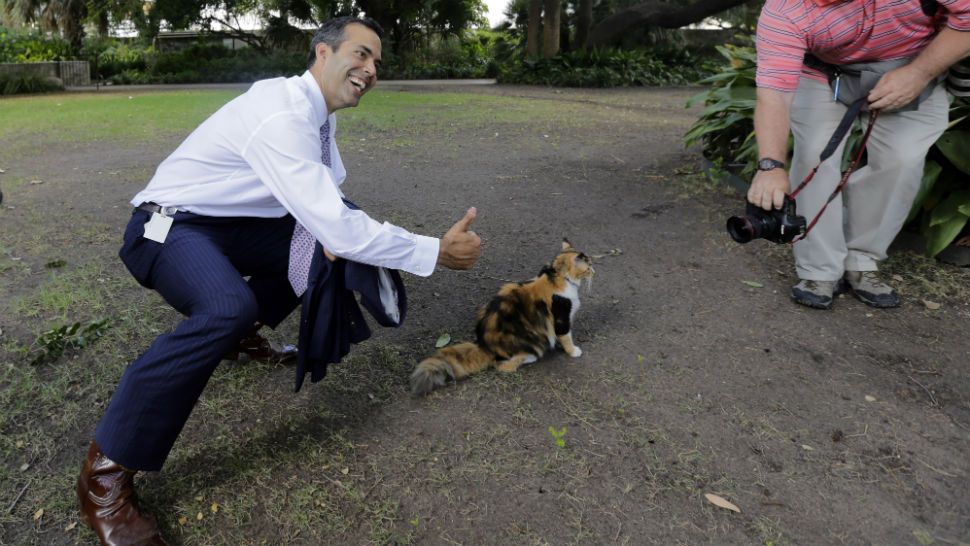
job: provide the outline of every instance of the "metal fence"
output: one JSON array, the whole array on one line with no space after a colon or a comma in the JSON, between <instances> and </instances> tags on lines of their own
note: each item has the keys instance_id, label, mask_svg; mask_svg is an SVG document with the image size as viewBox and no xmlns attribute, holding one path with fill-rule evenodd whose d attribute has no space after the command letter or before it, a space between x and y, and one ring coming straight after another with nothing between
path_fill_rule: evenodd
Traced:
<instances>
[{"instance_id":1,"label":"metal fence","mask_svg":"<svg viewBox=\"0 0 970 546\"><path fill-rule=\"evenodd\" d=\"M60 61L56 62L18 63L0 63L0 76L29 75L33 76L59 79L65 87L84 86L91 85L90 67L88 61Z\"/></svg>"}]
</instances>

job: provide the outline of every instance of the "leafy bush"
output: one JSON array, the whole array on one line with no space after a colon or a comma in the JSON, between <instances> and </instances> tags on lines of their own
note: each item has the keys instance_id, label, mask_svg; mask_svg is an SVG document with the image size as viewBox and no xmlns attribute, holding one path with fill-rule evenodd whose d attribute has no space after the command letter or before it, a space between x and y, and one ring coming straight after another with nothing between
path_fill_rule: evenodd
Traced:
<instances>
[{"instance_id":1,"label":"leafy bush","mask_svg":"<svg viewBox=\"0 0 970 546\"><path fill-rule=\"evenodd\" d=\"M142 50L125 46L106 49L99 56L99 66L104 67L99 73L113 84L186 83L250 82L261 79L302 73L305 68L305 54L276 51L268 53L250 48L231 50L219 44L200 43L180 51L159 53L150 48Z\"/></svg>"},{"instance_id":2,"label":"leafy bush","mask_svg":"<svg viewBox=\"0 0 970 546\"><path fill-rule=\"evenodd\" d=\"M146 70L149 61L155 54L155 50L150 46L144 46L115 39L107 39L91 38L85 42L82 52L83 57L90 62L93 78L100 80L106 80L124 72L142 72Z\"/></svg>"},{"instance_id":3,"label":"leafy bush","mask_svg":"<svg viewBox=\"0 0 970 546\"><path fill-rule=\"evenodd\" d=\"M20 32L0 27L0 62L16 63L29 62L54 61L70 59L69 46L68 42L58 37L47 37L37 32Z\"/></svg>"},{"instance_id":4,"label":"leafy bush","mask_svg":"<svg viewBox=\"0 0 970 546\"><path fill-rule=\"evenodd\" d=\"M754 82L756 55L752 46L724 46L717 48L729 62L718 73L701 81L712 86L689 100L688 107L703 101L705 108L700 117L684 136L685 146L700 145L703 155L717 165L725 166L747 179L754 174L757 157L757 149L754 137L753 119L756 91ZM966 226L970 217L970 135L970 103L967 98L955 99L950 108L950 126L929 151L920 190L907 220L907 228L917 230L925 237L927 254L935 256L954 240ZM843 161L843 167L861 141L861 130L858 123L848 138ZM793 144L789 139L789 158Z\"/></svg>"},{"instance_id":5,"label":"leafy bush","mask_svg":"<svg viewBox=\"0 0 970 546\"><path fill-rule=\"evenodd\" d=\"M664 85L682 85L696 80L702 75L704 67L697 68L698 62L669 65L660 60L647 50L593 50L564 53L550 59L512 61L502 67L498 79L503 83L513 83L576 87L610 87Z\"/></svg>"},{"instance_id":6,"label":"leafy bush","mask_svg":"<svg viewBox=\"0 0 970 546\"><path fill-rule=\"evenodd\" d=\"M387 47L384 52L384 60L380 76L384 79L434 79L495 77L499 71L493 57L496 44L505 39L504 33L485 30L478 30L459 37L438 39L422 50L406 56L396 56Z\"/></svg>"},{"instance_id":7,"label":"leafy bush","mask_svg":"<svg viewBox=\"0 0 970 546\"><path fill-rule=\"evenodd\" d=\"M756 54L751 46L724 45L716 48L729 63L719 72L698 82L702 84L710 84L710 88L689 99L686 107L691 107L701 101L706 105L700 117L684 136L685 147L700 144L704 156L716 163L741 167L744 175L752 175L757 159L757 150L753 123L756 94L755 80Z\"/></svg>"},{"instance_id":8,"label":"leafy bush","mask_svg":"<svg viewBox=\"0 0 970 546\"><path fill-rule=\"evenodd\" d=\"M917 226L926 239L927 254L934 256L948 246L968 224L970 217L970 143L970 98L956 98L950 108L950 127L937 141L928 155L921 186L907 221Z\"/></svg>"},{"instance_id":9,"label":"leafy bush","mask_svg":"<svg viewBox=\"0 0 970 546\"><path fill-rule=\"evenodd\" d=\"M26 94L29 93L42 93L56 91L62 91L64 88L62 83L58 80L53 78L24 74L7 76L0 75L0 95Z\"/></svg>"}]
</instances>

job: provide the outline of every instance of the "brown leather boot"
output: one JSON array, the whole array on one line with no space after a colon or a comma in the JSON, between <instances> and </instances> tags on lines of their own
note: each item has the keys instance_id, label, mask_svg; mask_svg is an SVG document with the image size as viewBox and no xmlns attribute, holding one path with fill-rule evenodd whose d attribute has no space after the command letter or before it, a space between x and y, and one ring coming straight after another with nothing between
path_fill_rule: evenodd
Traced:
<instances>
[{"instance_id":1,"label":"brown leather boot","mask_svg":"<svg viewBox=\"0 0 970 546\"><path fill-rule=\"evenodd\" d=\"M102 544L108 546L167 546L167 542L161 536L155 518L149 514L142 514L138 507L133 484L134 472L108 459L99 449L96 442L92 441L78 480L77 490L81 519L96 532Z\"/></svg>"},{"instance_id":2,"label":"brown leather boot","mask_svg":"<svg viewBox=\"0 0 970 546\"><path fill-rule=\"evenodd\" d=\"M258 329L262 326L257 323L256 328L248 335L241 340L235 349L226 354L224 360L238 361L243 353L251 360L268 363L277 363L284 364L294 362L298 355L298 348L290 344L277 346L258 334Z\"/></svg>"}]
</instances>

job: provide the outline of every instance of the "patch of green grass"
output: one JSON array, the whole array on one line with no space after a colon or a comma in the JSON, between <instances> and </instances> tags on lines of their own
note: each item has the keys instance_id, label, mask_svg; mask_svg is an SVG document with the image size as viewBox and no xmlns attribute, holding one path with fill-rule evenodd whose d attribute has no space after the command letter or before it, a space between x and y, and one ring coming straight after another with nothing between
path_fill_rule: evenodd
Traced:
<instances>
[{"instance_id":1,"label":"patch of green grass","mask_svg":"<svg viewBox=\"0 0 970 546\"><path fill-rule=\"evenodd\" d=\"M16 149L18 141L39 139L48 144L83 143L92 141L131 142L149 142L163 136L187 134L209 115L241 92L236 90L154 92L61 94L8 99L0 103L0 117L5 121L0 127L0 138ZM513 98L455 93L422 94L378 89L368 94L359 108L345 110L338 113L342 137L358 137L384 131L433 126L446 132L454 133L497 122L530 125L537 123L548 125L579 118L581 104L562 105L552 101L536 102ZM394 146L408 146L409 140L399 138Z\"/></svg>"},{"instance_id":2,"label":"patch of green grass","mask_svg":"<svg viewBox=\"0 0 970 546\"><path fill-rule=\"evenodd\" d=\"M12 307L12 311L22 317L41 317L47 321L92 320L100 318L105 312L108 303L119 290L130 286L129 280L119 278L108 272L106 266L102 263L83 264L73 269L51 269L49 278L32 292L16 301Z\"/></svg>"},{"instance_id":3,"label":"patch of green grass","mask_svg":"<svg viewBox=\"0 0 970 546\"><path fill-rule=\"evenodd\" d=\"M382 90L378 88L363 99L359 107L338 112L338 118L342 132L346 131L355 136L374 131L410 129L415 130L431 127L435 127L449 134L472 131L497 123L521 124L534 127L537 123L543 126L554 126L573 118L579 123L583 105L558 103L553 101L534 101L511 97L457 93L413 93L405 91Z\"/></svg>"},{"instance_id":4,"label":"patch of green grass","mask_svg":"<svg viewBox=\"0 0 970 546\"><path fill-rule=\"evenodd\" d=\"M210 114L241 92L233 90L215 90L211 91L184 91L145 93L103 93L63 94L6 99L0 103L0 117L5 121L0 127L0 139L10 142L23 139L33 140L38 137L52 143L81 143L99 140L149 142L161 136L188 133Z\"/></svg>"},{"instance_id":5,"label":"patch of green grass","mask_svg":"<svg viewBox=\"0 0 970 546\"><path fill-rule=\"evenodd\" d=\"M751 530L765 546L785 546L791 543L785 537L779 522L765 516L760 516L750 524Z\"/></svg>"}]
</instances>

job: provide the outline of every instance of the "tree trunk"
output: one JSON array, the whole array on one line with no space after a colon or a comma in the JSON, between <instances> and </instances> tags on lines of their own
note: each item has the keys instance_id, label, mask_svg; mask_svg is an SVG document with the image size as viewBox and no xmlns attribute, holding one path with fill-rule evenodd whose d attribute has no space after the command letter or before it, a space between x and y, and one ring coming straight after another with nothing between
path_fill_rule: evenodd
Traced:
<instances>
[{"instance_id":1,"label":"tree trunk","mask_svg":"<svg viewBox=\"0 0 970 546\"><path fill-rule=\"evenodd\" d=\"M529 0L528 9L527 44L527 58L534 59L539 56L540 48L541 14L542 16L542 0Z\"/></svg>"},{"instance_id":2,"label":"tree trunk","mask_svg":"<svg viewBox=\"0 0 970 546\"><path fill-rule=\"evenodd\" d=\"M64 14L64 20L61 25L62 30L65 38L69 43L72 56L76 58L80 56L83 45L83 39L85 34L83 22L87 15L87 4L82 0L69 0L65 7Z\"/></svg>"},{"instance_id":3,"label":"tree trunk","mask_svg":"<svg viewBox=\"0 0 970 546\"><path fill-rule=\"evenodd\" d=\"M615 13L604 19L592 28L586 46L588 48L607 47L614 44L629 31L646 26L654 26L664 28L678 28L697 22L735 6L747 3L752 0L699 0L678 9L675 4L670 4L655 0L650 0Z\"/></svg>"},{"instance_id":4,"label":"tree trunk","mask_svg":"<svg viewBox=\"0 0 970 546\"><path fill-rule=\"evenodd\" d=\"M561 0L544 0L543 38L543 58L553 58L559 51L560 29Z\"/></svg>"},{"instance_id":5,"label":"tree trunk","mask_svg":"<svg viewBox=\"0 0 970 546\"><path fill-rule=\"evenodd\" d=\"M593 0L579 0L578 10L576 16L577 20L576 29L575 45L576 49L583 49L586 47L592 22Z\"/></svg>"},{"instance_id":6,"label":"tree trunk","mask_svg":"<svg viewBox=\"0 0 970 546\"><path fill-rule=\"evenodd\" d=\"M109 37L110 24L108 12L106 8L102 8L97 15L97 29L99 38L105 39Z\"/></svg>"},{"instance_id":7,"label":"tree trunk","mask_svg":"<svg viewBox=\"0 0 970 546\"><path fill-rule=\"evenodd\" d=\"M567 6L565 2L562 1L560 13L560 37L559 52L568 52L572 50L570 38L571 26L573 24L567 11Z\"/></svg>"}]
</instances>

